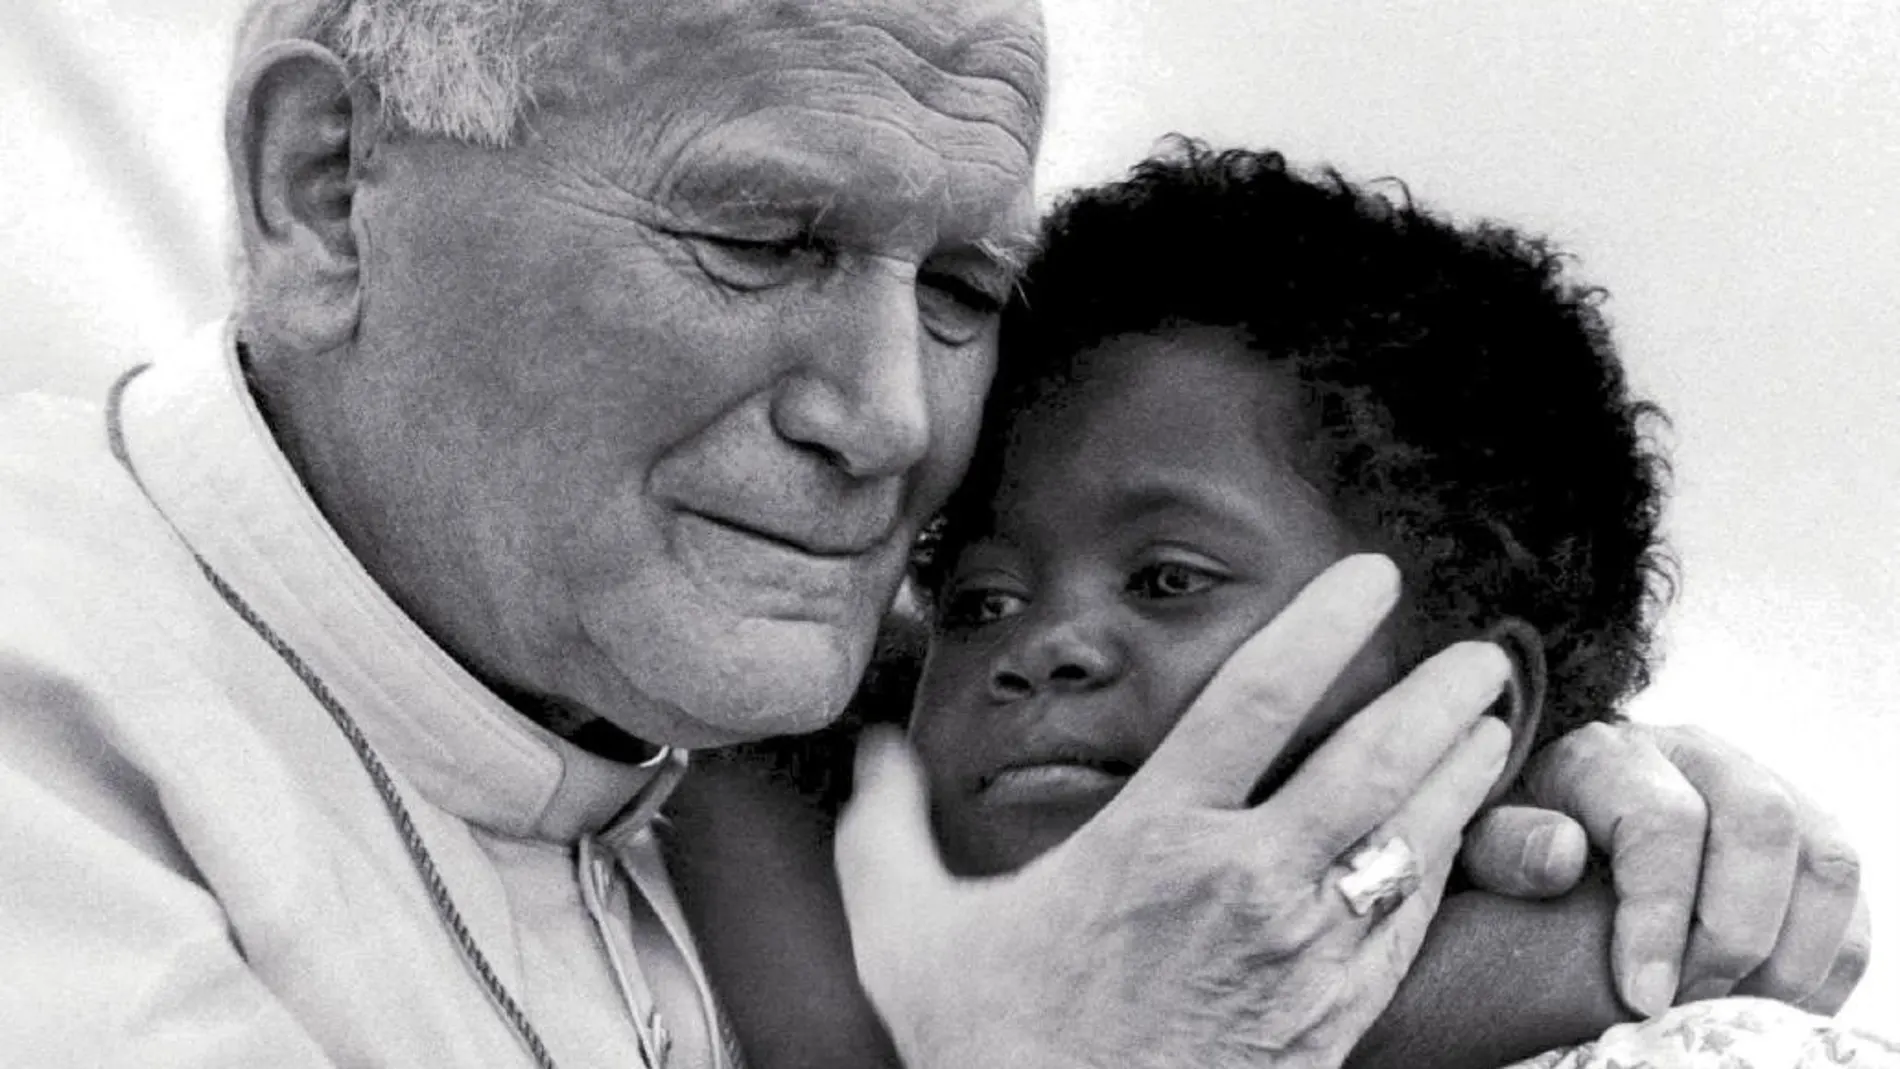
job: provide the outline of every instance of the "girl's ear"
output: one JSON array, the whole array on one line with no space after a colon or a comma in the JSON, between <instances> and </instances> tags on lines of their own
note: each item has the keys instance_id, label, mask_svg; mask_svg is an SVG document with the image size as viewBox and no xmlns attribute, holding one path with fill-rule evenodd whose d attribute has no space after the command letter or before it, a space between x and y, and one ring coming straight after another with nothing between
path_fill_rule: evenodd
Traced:
<instances>
[{"instance_id":1,"label":"girl's ear","mask_svg":"<svg viewBox=\"0 0 1900 1069\"><path fill-rule=\"evenodd\" d=\"M1513 744L1503 772L1487 799L1486 805L1497 804L1518 778L1534 744L1543 713L1547 686L1547 669L1542 638L1537 629L1518 617L1508 617L1491 626L1480 638L1500 646L1511 659L1514 669L1505 692L1491 712L1507 722L1513 734Z\"/></svg>"}]
</instances>

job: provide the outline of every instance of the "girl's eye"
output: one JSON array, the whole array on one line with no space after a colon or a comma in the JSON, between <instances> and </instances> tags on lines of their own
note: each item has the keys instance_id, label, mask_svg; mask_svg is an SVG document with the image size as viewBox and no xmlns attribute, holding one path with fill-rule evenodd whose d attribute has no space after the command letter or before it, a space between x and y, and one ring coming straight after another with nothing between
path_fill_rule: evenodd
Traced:
<instances>
[{"instance_id":1,"label":"girl's eye","mask_svg":"<svg viewBox=\"0 0 1900 1069\"><path fill-rule=\"evenodd\" d=\"M943 625L950 627L975 627L994 622L1017 614L1026 605L1026 599L1017 594L1001 589L976 587L957 590L948 597L942 613Z\"/></svg>"},{"instance_id":2,"label":"girl's eye","mask_svg":"<svg viewBox=\"0 0 1900 1069\"><path fill-rule=\"evenodd\" d=\"M1140 568L1129 580L1129 591L1141 597L1153 599L1165 599L1187 597L1207 591L1221 581L1220 576L1206 569L1176 561L1163 561Z\"/></svg>"}]
</instances>

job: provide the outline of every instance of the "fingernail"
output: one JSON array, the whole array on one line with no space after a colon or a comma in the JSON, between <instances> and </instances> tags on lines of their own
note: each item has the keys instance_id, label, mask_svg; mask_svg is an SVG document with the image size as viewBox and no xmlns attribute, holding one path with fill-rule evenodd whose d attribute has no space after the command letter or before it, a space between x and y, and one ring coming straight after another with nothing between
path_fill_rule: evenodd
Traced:
<instances>
[{"instance_id":1,"label":"fingernail","mask_svg":"<svg viewBox=\"0 0 1900 1069\"><path fill-rule=\"evenodd\" d=\"M1582 829L1573 823L1546 824L1534 833L1538 841L1533 846L1538 852L1527 856L1535 857L1543 878L1552 889L1569 890L1581 879L1588 860L1588 842Z\"/></svg>"},{"instance_id":2,"label":"fingernail","mask_svg":"<svg viewBox=\"0 0 1900 1069\"><path fill-rule=\"evenodd\" d=\"M1558 860L1556 856L1557 843L1555 829L1548 824L1534 829L1526 842L1523 855L1526 869L1546 881L1551 879Z\"/></svg>"},{"instance_id":3,"label":"fingernail","mask_svg":"<svg viewBox=\"0 0 1900 1069\"><path fill-rule=\"evenodd\" d=\"M1636 972L1631 991L1632 1008L1648 1017L1654 1017L1669 1009L1674 1000L1677 978L1675 969L1664 963L1650 963L1642 966Z\"/></svg>"}]
</instances>

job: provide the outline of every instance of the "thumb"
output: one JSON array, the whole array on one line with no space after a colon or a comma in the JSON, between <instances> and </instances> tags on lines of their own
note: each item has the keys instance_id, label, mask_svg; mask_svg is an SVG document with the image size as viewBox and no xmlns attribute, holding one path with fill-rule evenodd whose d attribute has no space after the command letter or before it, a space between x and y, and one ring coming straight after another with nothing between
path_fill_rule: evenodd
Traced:
<instances>
[{"instance_id":1,"label":"thumb","mask_svg":"<svg viewBox=\"0 0 1900 1069\"><path fill-rule=\"evenodd\" d=\"M1556 811L1524 806L1498 806L1483 813L1467 831L1461 857L1466 876L1479 888L1512 898L1537 899L1563 895L1575 887L1582 877L1588 857L1588 842L1584 829L1572 819Z\"/></svg>"},{"instance_id":2,"label":"thumb","mask_svg":"<svg viewBox=\"0 0 1900 1069\"><path fill-rule=\"evenodd\" d=\"M897 937L913 927L905 919L931 915L932 904L950 888L952 880L938 853L930 825L926 778L913 750L898 731L887 726L867 727L857 746L854 794L840 817L835 838L835 862L846 913L862 970L867 949L881 944L881 932Z\"/></svg>"}]
</instances>

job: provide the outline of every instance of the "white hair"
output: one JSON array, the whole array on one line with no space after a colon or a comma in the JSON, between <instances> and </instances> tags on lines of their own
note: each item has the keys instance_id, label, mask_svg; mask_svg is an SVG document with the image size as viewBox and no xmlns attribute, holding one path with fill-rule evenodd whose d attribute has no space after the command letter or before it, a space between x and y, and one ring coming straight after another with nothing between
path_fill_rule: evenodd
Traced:
<instances>
[{"instance_id":1,"label":"white hair","mask_svg":"<svg viewBox=\"0 0 1900 1069\"><path fill-rule=\"evenodd\" d=\"M253 55L277 41L312 40L336 54L352 74L373 89L381 107L381 121L390 129L496 147L509 145L522 117L561 60L559 54L573 35L563 29L563 17L585 0L250 0L238 27L234 63L240 71ZM231 241L227 264L241 323L248 323L257 311L249 253L240 239Z\"/></svg>"},{"instance_id":2,"label":"white hair","mask_svg":"<svg viewBox=\"0 0 1900 1069\"><path fill-rule=\"evenodd\" d=\"M534 102L535 90L569 38L562 28L564 10L576 5L570 0L252 0L240 26L236 56L241 66L252 53L280 39L308 39L326 46L377 93L387 122L406 131L493 146L508 144L523 113Z\"/></svg>"}]
</instances>

